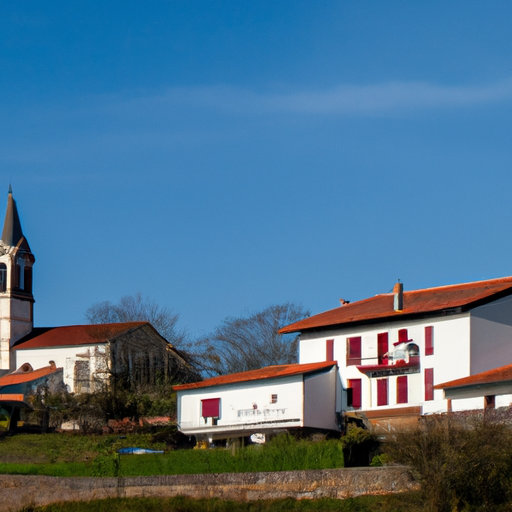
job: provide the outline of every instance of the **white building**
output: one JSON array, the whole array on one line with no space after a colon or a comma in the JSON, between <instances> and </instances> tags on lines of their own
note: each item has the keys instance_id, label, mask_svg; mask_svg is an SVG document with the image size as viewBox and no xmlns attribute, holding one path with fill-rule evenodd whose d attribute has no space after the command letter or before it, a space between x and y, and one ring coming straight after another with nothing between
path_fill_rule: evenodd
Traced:
<instances>
[{"instance_id":1,"label":"white building","mask_svg":"<svg viewBox=\"0 0 512 512\"><path fill-rule=\"evenodd\" d=\"M63 381L69 392L86 393L102 390L113 379L124 386L134 389L164 381L183 382L189 379L190 367L182 356L147 322L126 322L107 324L66 326L46 328L34 328L30 333L14 344L11 350L15 354L16 369L27 363L34 368L41 368L51 363L63 369Z\"/></svg>"},{"instance_id":2,"label":"white building","mask_svg":"<svg viewBox=\"0 0 512 512\"><path fill-rule=\"evenodd\" d=\"M393 423L431 413L484 408L484 398L473 396L452 403L436 385L477 374L512 362L512 277L405 292L399 282L392 293L382 294L352 303L343 302L340 307L318 314L282 328L281 333L300 333L300 365L336 361L338 368L338 380L341 392L337 398L334 412L366 419L388 429ZM180 394L182 406L178 419L181 428L182 420L195 418L199 423L201 416L200 408L187 409L189 391L184 389ZM263 385L264 381L240 384L240 394L248 396ZM229 387L214 389L215 382L205 381L202 390L215 391L222 400ZM512 395L505 394L496 397L495 406L509 405ZM229 437L220 422L209 429L217 436ZM295 399L299 404L304 398L298 394ZM201 394L195 390L196 400L201 400Z\"/></svg>"},{"instance_id":3,"label":"white building","mask_svg":"<svg viewBox=\"0 0 512 512\"><path fill-rule=\"evenodd\" d=\"M272 366L257 370L217 377L200 382L176 386L179 424L180 430L185 434L211 440L219 438L248 436L255 432L267 434L282 431L287 429L308 427L320 430L338 430L341 418L335 412L340 410L341 397L336 362L330 361L302 365L298 364Z\"/></svg>"},{"instance_id":4,"label":"white building","mask_svg":"<svg viewBox=\"0 0 512 512\"><path fill-rule=\"evenodd\" d=\"M450 405L441 390L433 389L436 384L477 374L512 362L512 277L404 292L401 283L396 285L393 293L377 295L368 299L344 305L284 327L282 333L301 332L300 363L315 362L324 357L338 361L341 381L345 391L343 410L360 412L374 422L389 423L395 418L453 410L481 409L484 405L482 398L469 398ZM512 397L504 395L496 405L508 405Z\"/></svg>"}]
</instances>

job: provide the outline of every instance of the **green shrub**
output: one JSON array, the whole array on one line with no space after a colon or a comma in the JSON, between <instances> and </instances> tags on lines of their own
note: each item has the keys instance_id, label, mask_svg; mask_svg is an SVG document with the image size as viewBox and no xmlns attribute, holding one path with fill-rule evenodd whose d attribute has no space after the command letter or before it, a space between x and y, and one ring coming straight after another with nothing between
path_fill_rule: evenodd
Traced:
<instances>
[{"instance_id":1,"label":"green shrub","mask_svg":"<svg viewBox=\"0 0 512 512\"><path fill-rule=\"evenodd\" d=\"M395 460L411 466L422 485L422 491L429 510L437 512L448 512L464 510L496 510L499 505L506 503L512 496L512 430L508 422L496 415L487 414L470 416L437 416L423 417L416 428L397 433L389 444L389 452Z\"/></svg>"},{"instance_id":2,"label":"green shrub","mask_svg":"<svg viewBox=\"0 0 512 512\"><path fill-rule=\"evenodd\" d=\"M347 467L354 467L369 466L373 455L378 448L380 444L376 435L372 432L363 428L355 426L349 426L346 434L341 439L343 450L345 465Z\"/></svg>"}]
</instances>

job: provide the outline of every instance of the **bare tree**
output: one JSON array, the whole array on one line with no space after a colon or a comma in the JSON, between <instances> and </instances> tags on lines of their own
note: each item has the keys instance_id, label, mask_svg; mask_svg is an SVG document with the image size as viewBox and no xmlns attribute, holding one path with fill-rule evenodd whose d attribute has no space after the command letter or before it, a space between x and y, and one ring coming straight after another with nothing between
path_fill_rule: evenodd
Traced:
<instances>
[{"instance_id":1,"label":"bare tree","mask_svg":"<svg viewBox=\"0 0 512 512\"><path fill-rule=\"evenodd\" d=\"M271 306L262 311L240 318L228 317L211 333L201 338L196 341L196 366L201 367L204 373L211 376L247 371L271 365L297 363L298 335L292 334L282 335L278 333L279 329L289 324L309 316L308 312L300 305L288 303L287 304Z\"/></svg>"},{"instance_id":2,"label":"bare tree","mask_svg":"<svg viewBox=\"0 0 512 512\"><path fill-rule=\"evenodd\" d=\"M143 296L139 291L133 295L123 296L118 303L114 304L109 301L105 301L94 304L85 313L86 320L91 324L99 324L123 322L144 321L148 322L169 342L177 348L185 348L187 337L186 331L178 326L179 315L175 313L169 308L160 306L152 300Z\"/></svg>"}]
</instances>

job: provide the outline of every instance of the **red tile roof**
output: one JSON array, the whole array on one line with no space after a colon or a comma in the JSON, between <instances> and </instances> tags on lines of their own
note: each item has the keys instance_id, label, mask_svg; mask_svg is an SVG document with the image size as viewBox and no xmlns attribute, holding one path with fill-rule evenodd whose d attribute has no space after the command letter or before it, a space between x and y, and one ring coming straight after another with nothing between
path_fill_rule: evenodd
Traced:
<instances>
[{"instance_id":1,"label":"red tile roof","mask_svg":"<svg viewBox=\"0 0 512 512\"><path fill-rule=\"evenodd\" d=\"M4 376L0 378L0 387L3 387L32 381L50 374L54 373L58 371L62 371L62 368L57 368L54 366L48 366L35 370L26 372L18 373L14 372L10 374Z\"/></svg>"},{"instance_id":2,"label":"red tile roof","mask_svg":"<svg viewBox=\"0 0 512 512\"><path fill-rule=\"evenodd\" d=\"M408 315L431 313L459 307L473 307L489 300L512 293L512 277L496 279L460 284L410 291L404 291L403 310L399 311L394 311L394 293L380 294L370 298L355 302L346 304L334 309L313 316L283 327L279 332L288 333L372 320L391 319Z\"/></svg>"},{"instance_id":3,"label":"red tile roof","mask_svg":"<svg viewBox=\"0 0 512 512\"><path fill-rule=\"evenodd\" d=\"M126 323L98 324L90 325L81 325L47 328L36 328L28 335L17 342L13 347L16 350L62 346L90 345L106 343L130 331L143 325L150 325L146 322L128 322Z\"/></svg>"},{"instance_id":4,"label":"red tile roof","mask_svg":"<svg viewBox=\"0 0 512 512\"><path fill-rule=\"evenodd\" d=\"M451 381L434 386L434 389L444 389L477 385L501 382L512 381L512 365L508 365L463 378Z\"/></svg>"},{"instance_id":5,"label":"red tile roof","mask_svg":"<svg viewBox=\"0 0 512 512\"><path fill-rule=\"evenodd\" d=\"M251 381L274 378L279 378L294 375L310 373L329 368L338 364L334 361L325 362L304 364L276 365L254 370L216 377L194 383L178 385L173 387L174 390L181 390L201 388Z\"/></svg>"}]
</instances>

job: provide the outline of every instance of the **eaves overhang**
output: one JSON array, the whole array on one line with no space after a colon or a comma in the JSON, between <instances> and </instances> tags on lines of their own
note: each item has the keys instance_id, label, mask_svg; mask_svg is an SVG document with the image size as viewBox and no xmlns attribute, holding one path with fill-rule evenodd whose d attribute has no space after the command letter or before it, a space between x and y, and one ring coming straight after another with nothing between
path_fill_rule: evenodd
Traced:
<instances>
[{"instance_id":1,"label":"eaves overhang","mask_svg":"<svg viewBox=\"0 0 512 512\"><path fill-rule=\"evenodd\" d=\"M392 312L388 315L365 319L349 321L345 322L328 324L307 328L303 328L299 330L288 331L280 330L279 332L283 334L296 332L301 333L307 333L322 332L328 330L337 330L347 328L352 328L362 326L376 325L384 323L399 322L422 319L452 316L467 312L472 308L462 306L455 308L448 308L436 311L417 313L409 313L406 311L396 312Z\"/></svg>"}]
</instances>

